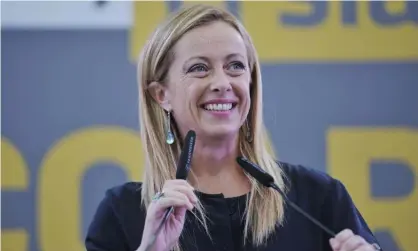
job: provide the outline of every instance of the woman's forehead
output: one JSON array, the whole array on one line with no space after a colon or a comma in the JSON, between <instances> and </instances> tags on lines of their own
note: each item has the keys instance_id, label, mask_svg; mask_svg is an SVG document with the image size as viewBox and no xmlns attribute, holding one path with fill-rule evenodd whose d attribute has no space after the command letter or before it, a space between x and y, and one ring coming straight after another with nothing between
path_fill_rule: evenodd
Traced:
<instances>
[{"instance_id":1,"label":"woman's forehead","mask_svg":"<svg viewBox=\"0 0 418 251\"><path fill-rule=\"evenodd\" d=\"M225 57L227 55L237 54L246 57L246 49L245 44L240 34L231 26L222 22L217 22L212 24L196 28L188 32L179 40L174 48L175 53L177 57L202 57L211 55L213 56L217 55Z\"/></svg>"}]
</instances>

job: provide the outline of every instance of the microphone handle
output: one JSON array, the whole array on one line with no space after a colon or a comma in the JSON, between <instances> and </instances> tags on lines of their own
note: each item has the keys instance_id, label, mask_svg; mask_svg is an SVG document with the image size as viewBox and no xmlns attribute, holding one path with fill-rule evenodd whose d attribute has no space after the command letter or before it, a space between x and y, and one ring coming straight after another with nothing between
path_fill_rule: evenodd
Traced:
<instances>
[{"instance_id":1,"label":"microphone handle","mask_svg":"<svg viewBox=\"0 0 418 251\"><path fill-rule=\"evenodd\" d=\"M271 183L270 186L272 188L281 194L282 196L289 205L294 209L305 217L309 220L314 224L330 235L330 236L335 237L336 235L336 233L325 226L317 220L311 216L302 209L297 205L288 199L287 197L275 183Z\"/></svg>"}]
</instances>

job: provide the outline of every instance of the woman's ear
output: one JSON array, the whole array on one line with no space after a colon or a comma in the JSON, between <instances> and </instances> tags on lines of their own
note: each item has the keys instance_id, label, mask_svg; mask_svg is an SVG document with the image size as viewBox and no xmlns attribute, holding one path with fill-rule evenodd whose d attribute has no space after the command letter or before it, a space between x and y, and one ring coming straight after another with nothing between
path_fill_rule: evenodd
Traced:
<instances>
[{"instance_id":1,"label":"woman's ear","mask_svg":"<svg viewBox=\"0 0 418 251\"><path fill-rule=\"evenodd\" d=\"M148 90L152 97L164 110L169 111L171 110L171 106L169 100L169 94L167 88L162 84L158 82L153 82L148 86Z\"/></svg>"}]
</instances>

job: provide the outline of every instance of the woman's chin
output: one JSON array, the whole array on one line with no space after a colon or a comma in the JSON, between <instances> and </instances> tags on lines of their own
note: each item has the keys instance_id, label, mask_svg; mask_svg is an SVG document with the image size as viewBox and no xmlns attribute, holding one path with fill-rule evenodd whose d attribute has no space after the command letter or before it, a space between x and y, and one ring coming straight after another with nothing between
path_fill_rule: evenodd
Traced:
<instances>
[{"instance_id":1,"label":"woman's chin","mask_svg":"<svg viewBox=\"0 0 418 251\"><path fill-rule=\"evenodd\" d=\"M214 138L225 139L225 140L229 139L233 139L237 137L239 132L239 128L233 127L230 125L212 125L214 126L209 126L206 128L201 128L200 134L203 136L210 138Z\"/></svg>"}]
</instances>

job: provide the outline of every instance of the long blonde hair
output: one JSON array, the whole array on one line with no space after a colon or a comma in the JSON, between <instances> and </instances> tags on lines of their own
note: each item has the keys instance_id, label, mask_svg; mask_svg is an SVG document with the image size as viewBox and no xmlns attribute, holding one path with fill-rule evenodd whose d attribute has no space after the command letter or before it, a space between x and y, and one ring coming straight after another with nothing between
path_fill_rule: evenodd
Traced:
<instances>
[{"instance_id":1,"label":"long blonde hair","mask_svg":"<svg viewBox=\"0 0 418 251\"><path fill-rule=\"evenodd\" d=\"M142 202L147 208L150 203L154 194L161 190L166 180L175 179L177 161L182 145L182 141L175 129L176 142L169 146L165 141L165 112L159 104L154 101L148 90L149 84L154 81L163 82L174 57L172 50L175 43L187 32L195 28L217 21L222 21L230 25L240 33L246 45L251 75L251 108L247 118L248 126L245 122L239 133L239 146L241 154L264 169L274 177L278 186L285 190L284 177L281 168L279 168L273 151L269 149L267 135L262 116L262 82L258 57L252 41L248 33L239 21L229 12L212 6L200 5L193 5L179 11L171 16L157 28L145 45L141 53L138 64L138 71L140 122L140 128L146 159L144 171L144 178L141 191L142 195ZM279 194L258 184L253 178L247 175L251 182L252 186L250 194L247 199L246 220L243 240L247 240L250 235L254 245L258 246L263 244L276 227L283 222L284 214L284 201ZM199 206L198 211L202 217L200 222L207 228L203 209ZM246 140L246 135L249 131L253 140Z\"/></svg>"}]
</instances>

